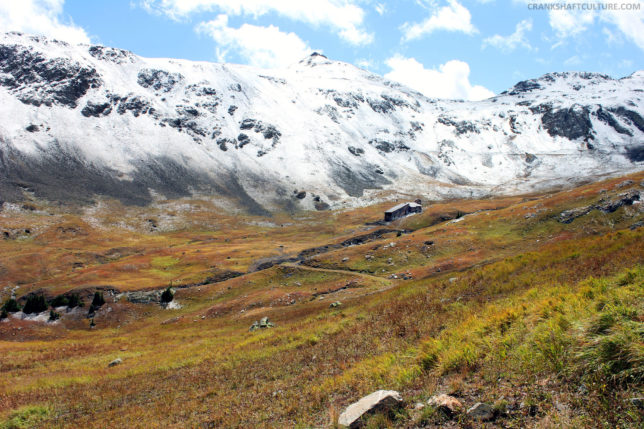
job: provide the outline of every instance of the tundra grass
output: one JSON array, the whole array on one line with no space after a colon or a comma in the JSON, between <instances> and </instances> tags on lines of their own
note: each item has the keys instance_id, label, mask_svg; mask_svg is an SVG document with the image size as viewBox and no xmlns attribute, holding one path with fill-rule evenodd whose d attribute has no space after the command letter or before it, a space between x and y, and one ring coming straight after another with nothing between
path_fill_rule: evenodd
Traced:
<instances>
[{"instance_id":1,"label":"tundra grass","mask_svg":"<svg viewBox=\"0 0 644 429\"><path fill-rule=\"evenodd\" d=\"M392 236L313 257L314 267L283 265L220 282L181 289L174 295L183 308L169 311L158 306L109 301L97 315L93 330L86 318L64 318L56 324L12 320L0 323L0 428L25 420L28 427L332 427L340 409L376 389L398 389L409 403L440 393L456 394L467 407L479 401L493 403L501 415L487 427L642 427L642 411L629 399L642 396L644 296L644 228L629 228L643 218L638 206L624 207L606 216L593 212L566 225L557 220L561 211L621 193L617 179L564 192L521 199L449 202L424 218L413 216L398 222L400 226L416 222L414 233ZM211 242L212 235L187 229L162 233L122 232L100 249L104 258L116 247L138 248L134 254L124 251L112 261L83 268L101 271L105 282L125 289L164 286L193 272L212 272L233 259L241 268L250 266L253 258L236 257L233 250L259 258L281 254L277 242L295 251L364 233L364 222L380 214L380 205L323 218L306 220L307 224L269 229L231 219L221 219L234 233ZM74 271L51 272L52 261L64 254L32 237L29 252L38 253L43 262L24 268L28 276L47 278L22 285L25 291L41 286L58 292L85 284ZM379 416L369 423L377 426L412 427L418 424L441 425L444 417L429 412L417 417L410 411L398 416ZM477 207L490 210L464 216L459 222L433 222L440 212L477 212ZM253 321L267 316L277 327L249 333ZM140 263L142 267L127 271L131 284L115 266ZM411 280L389 279L390 273L412 272ZM481 424L460 416L452 424L476 426ZM1 243L19 258L16 241ZM313 239L316 222L321 223L322 238ZM68 246L81 250L85 244L71 239ZM117 356L123 364L107 367ZM636 187L642 176L633 175Z\"/></svg>"}]
</instances>

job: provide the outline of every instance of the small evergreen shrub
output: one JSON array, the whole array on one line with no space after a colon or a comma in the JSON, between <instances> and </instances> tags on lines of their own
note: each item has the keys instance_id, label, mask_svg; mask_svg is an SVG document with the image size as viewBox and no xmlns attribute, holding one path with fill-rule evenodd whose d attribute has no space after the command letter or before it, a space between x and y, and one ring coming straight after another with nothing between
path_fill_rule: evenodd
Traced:
<instances>
[{"instance_id":1,"label":"small evergreen shrub","mask_svg":"<svg viewBox=\"0 0 644 429\"><path fill-rule=\"evenodd\" d=\"M96 291L94 295L93 300L91 304L93 307L98 308L105 304L105 300L102 292Z\"/></svg>"},{"instance_id":2,"label":"small evergreen shrub","mask_svg":"<svg viewBox=\"0 0 644 429\"><path fill-rule=\"evenodd\" d=\"M20 306L18 302L13 298L11 298L5 302L2 307L2 310L7 312L8 313L12 313L20 311Z\"/></svg>"},{"instance_id":3,"label":"small evergreen shrub","mask_svg":"<svg viewBox=\"0 0 644 429\"><path fill-rule=\"evenodd\" d=\"M89 309L89 314L92 314L97 310L103 305L105 304L105 300L102 292L96 291L93 297L93 299Z\"/></svg>"},{"instance_id":4,"label":"small evergreen shrub","mask_svg":"<svg viewBox=\"0 0 644 429\"><path fill-rule=\"evenodd\" d=\"M161 302L163 303L167 303L171 302L174 298L174 293L171 288L172 287L168 286L161 295Z\"/></svg>"},{"instance_id":5,"label":"small evergreen shrub","mask_svg":"<svg viewBox=\"0 0 644 429\"><path fill-rule=\"evenodd\" d=\"M61 315L53 310L50 310L49 321L54 321L60 319Z\"/></svg>"},{"instance_id":6,"label":"small evergreen shrub","mask_svg":"<svg viewBox=\"0 0 644 429\"><path fill-rule=\"evenodd\" d=\"M44 296L45 295L39 294L41 295L32 295L28 296L27 300L23 309L24 313L28 314L35 313L39 313L48 310L48 305Z\"/></svg>"},{"instance_id":7,"label":"small evergreen shrub","mask_svg":"<svg viewBox=\"0 0 644 429\"><path fill-rule=\"evenodd\" d=\"M68 308L72 308L79 307L83 307L84 304L82 300L79 295L80 294L75 293L69 296Z\"/></svg>"}]
</instances>

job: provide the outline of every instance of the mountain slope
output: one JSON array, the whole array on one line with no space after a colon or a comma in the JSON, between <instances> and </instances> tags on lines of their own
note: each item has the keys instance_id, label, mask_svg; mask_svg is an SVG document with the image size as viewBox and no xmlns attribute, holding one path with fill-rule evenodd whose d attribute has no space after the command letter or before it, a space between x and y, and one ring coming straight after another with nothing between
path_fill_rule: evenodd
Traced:
<instances>
[{"instance_id":1,"label":"mountain slope","mask_svg":"<svg viewBox=\"0 0 644 429\"><path fill-rule=\"evenodd\" d=\"M591 176L642 169L644 143L643 71L617 81L605 75L585 73L555 73L520 83L500 95L481 102L434 100L369 72L316 54L285 70L260 70L245 66L166 59L145 59L126 51L99 46L76 45L15 33L0 35L0 199L18 200L25 189L52 200L90 201L96 195L112 196L130 204L147 204L159 196L170 198L192 195L211 196L252 213L359 205L395 192L434 198L522 192L580 181Z\"/></svg>"}]
</instances>

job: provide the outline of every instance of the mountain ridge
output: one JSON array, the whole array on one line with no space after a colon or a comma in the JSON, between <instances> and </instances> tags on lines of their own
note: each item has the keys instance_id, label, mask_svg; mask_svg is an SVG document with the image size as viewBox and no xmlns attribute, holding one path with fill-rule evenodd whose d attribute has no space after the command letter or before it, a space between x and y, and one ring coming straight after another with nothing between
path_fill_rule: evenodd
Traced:
<instances>
[{"instance_id":1,"label":"mountain ridge","mask_svg":"<svg viewBox=\"0 0 644 429\"><path fill-rule=\"evenodd\" d=\"M168 59L146 59L124 50L94 45L71 45L37 36L8 33L0 36L0 200L18 201L25 190L50 200L90 203L98 196L114 197L125 203L145 205L157 199L199 196L221 200L223 206L265 215L276 210L306 210L349 207L401 195L416 195L431 199L518 193L577 183L590 177L638 171L644 160L644 71L619 79L593 72L555 72L521 82L493 98L477 102L433 99L357 67L315 53L287 69L265 70L247 66Z\"/></svg>"}]
</instances>

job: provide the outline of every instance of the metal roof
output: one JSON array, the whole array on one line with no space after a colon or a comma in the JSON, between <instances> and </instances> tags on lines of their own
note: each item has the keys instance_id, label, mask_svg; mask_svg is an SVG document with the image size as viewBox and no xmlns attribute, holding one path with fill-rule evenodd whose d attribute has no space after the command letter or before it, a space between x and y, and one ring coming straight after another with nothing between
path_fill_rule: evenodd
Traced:
<instances>
[{"instance_id":1,"label":"metal roof","mask_svg":"<svg viewBox=\"0 0 644 429\"><path fill-rule=\"evenodd\" d=\"M421 207L419 204L411 202L405 202L407 203L402 203L395 206L385 211L385 213L392 213L404 207L405 206L409 206L413 208L416 207Z\"/></svg>"}]
</instances>

